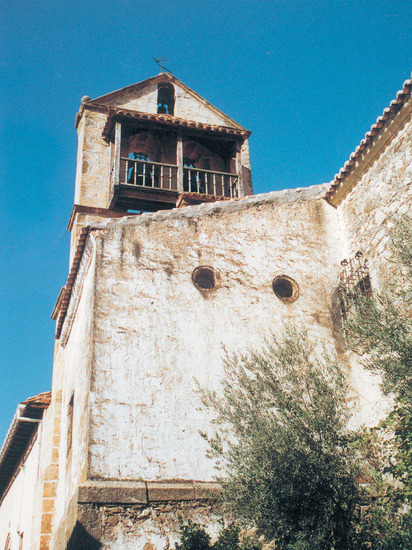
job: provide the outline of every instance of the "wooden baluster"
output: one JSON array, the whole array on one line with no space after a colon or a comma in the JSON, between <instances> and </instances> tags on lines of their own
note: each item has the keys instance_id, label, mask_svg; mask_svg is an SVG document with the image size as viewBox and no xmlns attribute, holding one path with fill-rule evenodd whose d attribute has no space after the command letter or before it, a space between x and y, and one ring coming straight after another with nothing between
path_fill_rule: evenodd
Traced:
<instances>
[{"instance_id":1,"label":"wooden baluster","mask_svg":"<svg viewBox=\"0 0 412 550\"><path fill-rule=\"evenodd\" d=\"M216 174L213 174L213 183L214 195L217 195L216 188Z\"/></svg>"},{"instance_id":2,"label":"wooden baluster","mask_svg":"<svg viewBox=\"0 0 412 550\"><path fill-rule=\"evenodd\" d=\"M210 194L209 189L208 178L208 174L209 173L205 172L205 190L206 194Z\"/></svg>"},{"instance_id":3,"label":"wooden baluster","mask_svg":"<svg viewBox=\"0 0 412 550\"><path fill-rule=\"evenodd\" d=\"M200 174L198 170L196 173L196 185L197 193L200 193Z\"/></svg>"},{"instance_id":4,"label":"wooden baluster","mask_svg":"<svg viewBox=\"0 0 412 550\"><path fill-rule=\"evenodd\" d=\"M134 185L137 185L137 172L138 166L136 161L134 161L133 164L133 177Z\"/></svg>"}]
</instances>

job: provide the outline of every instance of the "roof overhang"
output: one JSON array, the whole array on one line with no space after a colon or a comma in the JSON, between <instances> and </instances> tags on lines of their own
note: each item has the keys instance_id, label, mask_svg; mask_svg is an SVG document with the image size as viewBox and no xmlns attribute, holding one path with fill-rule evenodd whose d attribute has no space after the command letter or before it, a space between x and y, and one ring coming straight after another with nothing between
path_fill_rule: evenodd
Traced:
<instances>
[{"instance_id":1,"label":"roof overhang","mask_svg":"<svg viewBox=\"0 0 412 550\"><path fill-rule=\"evenodd\" d=\"M53 317L57 322L55 339L59 339L62 331L63 325L67 312L73 287L79 268L85 245L86 245L87 238L90 232L91 228L90 226L85 226L81 231L79 236L76 250L74 256L66 285L61 290L56 304L53 311Z\"/></svg>"},{"instance_id":2,"label":"roof overhang","mask_svg":"<svg viewBox=\"0 0 412 550\"><path fill-rule=\"evenodd\" d=\"M23 459L29 444L37 430L45 409L50 405L51 399L51 391L42 393L19 404L0 451L0 501L3 499L11 482L18 471Z\"/></svg>"},{"instance_id":3,"label":"roof overhang","mask_svg":"<svg viewBox=\"0 0 412 550\"><path fill-rule=\"evenodd\" d=\"M116 121L131 123L148 123L162 127L182 128L196 131L198 130L209 133L215 137L219 136L227 139L244 140L250 136L251 132L246 130L227 126L215 125L197 122L170 115L162 114L154 114L120 108L109 107L107 118L102 134L105 140L109 140L113 130Z\"/></svg>"}]
</instances>

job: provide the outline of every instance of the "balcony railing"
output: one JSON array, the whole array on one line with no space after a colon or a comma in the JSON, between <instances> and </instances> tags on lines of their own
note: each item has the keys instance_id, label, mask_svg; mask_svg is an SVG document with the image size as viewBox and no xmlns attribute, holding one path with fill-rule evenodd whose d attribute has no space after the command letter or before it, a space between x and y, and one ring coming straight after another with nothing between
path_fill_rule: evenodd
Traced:
<instances>
[{"instance_id":1,"label":"balcony railing","mask_svg":"<svg viewBox=\"0 0 412 550\"><path fill-rule=\"evenodd\" d=\"M130 186L141 188L150 188L174 191L179 192L192 192L209 195L224 196L230 198L238 197L238 178L237 174L233 174L221 172L217 172L188 167L183 167L183 180L179 186L178 167L174 165L154 162L137 159L122 158L120 160L120 170L119 185Z\"/></svg>"},{"instance_id":2,"label":"balcony railing","mask_svg":"<svg viewBox=\"0 0 412 550\"><path fill-rule=\"evenodd\" d=\"M237 184L238 180L238 176L234 174L220 172L216 172L208 170L201 170L194 168L185 167L183 170L183 192L194 192L202 194L221 196L233 198L238 197L238 189Z\"/></svg>"},{"instance_id":3,"label":"balcony railing","mask_svg":"<svg viewBox=\"0 0 412 550\"><path fill-rule=\"evenodd\" d=\"M139 187L148 187L176 191L178 190L178 180L177 176L178 170L177 166L168 164L133 159L121 158L120 163L120 184L125 185L129 185Z\"/></svg>"}]
</instances>

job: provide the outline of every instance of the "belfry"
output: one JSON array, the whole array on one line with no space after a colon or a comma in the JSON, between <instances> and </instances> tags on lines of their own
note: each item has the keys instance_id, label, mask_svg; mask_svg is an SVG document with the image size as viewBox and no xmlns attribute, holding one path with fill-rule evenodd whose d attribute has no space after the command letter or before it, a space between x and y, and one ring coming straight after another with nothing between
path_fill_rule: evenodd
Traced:
<instances>
[{"instance_id":1,"label":"belfry","mask_svg":"<svg viewBox=\"0 0 412 550\"><path fill-rule=\"evenodd\" d=\"M82 226L94 213L98 218L119 216L139 211L154 212L189 203L193 204L242 197L253 193L252 187L248 141L250 133L169 73L162 73L152 78L92 100L85 95L75 121L79 137L79 146L75 201L71 223Z\"/></svg>"}]
</instances>

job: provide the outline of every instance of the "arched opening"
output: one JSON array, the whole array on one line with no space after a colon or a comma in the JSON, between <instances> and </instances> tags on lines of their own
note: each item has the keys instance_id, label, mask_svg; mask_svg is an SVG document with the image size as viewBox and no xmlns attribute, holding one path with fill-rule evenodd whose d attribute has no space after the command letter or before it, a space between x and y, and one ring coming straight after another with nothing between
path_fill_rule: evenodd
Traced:
<instances>
[{"instance_id":1,"label":"arched opening","mask_svg":"<svg viewBox=\"0 0 412 550\"><path fill-rule=\"evenodd\" d=\"M188 168L184 170L183 187L185 192L197 192L203 194L213 194L211 186L206 173L201 171L226 172L226 163L222 156L197 141L192 140L184 142L183 147L183 157L184 167ZM218 194L225 194L223 192Z\"/></svg>"},{"instance_id":2,"label":"arched opening","mask_svg":"<svg viewBox=\"0 0 412 550\"><path fill-rule=\"evenodd\" d=\"M172 84L168 83L159 83L158 87L157 110L157 114L163 114L174 115L174 105L175 101L174 88Z\"/></svg>"},{"instance_id":3,"label":"arched opening","mask_svg":"<svg viewBox=\"0 0 412 550\"><path fill-rule=\"evenodd\" d=\"M144 161L139 163L132 162L128 162L127 179L127 183L142 186L155 186L153 167L149 164L146 165L142 162L159 162L161 154L161 146L156 136L149 132L141 132L130 136L128 147L128 158L133 160Z\"/></svg>"}]
</instances>

